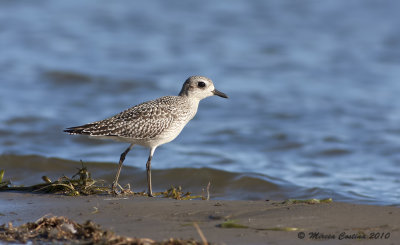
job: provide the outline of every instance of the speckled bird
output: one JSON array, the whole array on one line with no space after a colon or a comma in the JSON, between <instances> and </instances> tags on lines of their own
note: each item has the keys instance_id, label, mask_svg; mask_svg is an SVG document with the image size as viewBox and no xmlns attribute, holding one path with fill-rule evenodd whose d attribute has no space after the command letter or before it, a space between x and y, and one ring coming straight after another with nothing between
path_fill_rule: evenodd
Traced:
<instances>
[{"instance_id":1,"label":"speckled bird","mask_svg":"<svg viewBox=\"0 0 400 245\"><path fill-rule=\"evenodd\" d=\"M65 129L64 133L86 135L98 138L106 138L124 142L130 143L129 147L121 154L116 175L112 185L112 190L117 193L118 180L125 157L134 145L140 145L150 149L149 156L146 164L148 191L148 196L153 196L152 190L151 173L151 161L156 148L161 145L169 142L176 138L185 126L196 114L200 100L215 95L225 98L229 98L226 94L215 89L213 82L209 78L202 76L190 76L184 83L178 96L165 96L154 100L148 101L132 107L112 117L80 126L72 127Z\"/></svg>"}]
</instances>

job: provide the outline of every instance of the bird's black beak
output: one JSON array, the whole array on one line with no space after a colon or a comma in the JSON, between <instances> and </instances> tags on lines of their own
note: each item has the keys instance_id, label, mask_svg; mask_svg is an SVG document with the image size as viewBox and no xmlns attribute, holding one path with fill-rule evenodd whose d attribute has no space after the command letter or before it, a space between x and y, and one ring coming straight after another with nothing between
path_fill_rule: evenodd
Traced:
<instances>
[{"instance_id":1,"label":"bird's black beak","mask_svg":"<svg viewBox=\"0 0 400 245\"><path fill-rule=\"evenodd\" d=\"M221 92L216 89L215 89L211 92L215 93L213 94L221 97L224 98L228 98L228 97L225 93Z\"/></svg>"}]
</instances>

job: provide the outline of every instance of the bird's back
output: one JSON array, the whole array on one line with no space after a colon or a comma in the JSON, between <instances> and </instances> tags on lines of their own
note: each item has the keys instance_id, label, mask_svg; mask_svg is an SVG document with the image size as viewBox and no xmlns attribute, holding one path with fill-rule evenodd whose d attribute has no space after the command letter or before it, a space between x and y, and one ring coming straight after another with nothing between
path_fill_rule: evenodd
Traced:
<instances>
[{"instance_id":1,"label":"bird's back","mask_svg":"<svg viewBox=\"0 0 400 245\"><path fill-rule=\"evenodd\" d=\"M187 98L180 96L166 96L137 105L126 110L112 117L102 120L80 126L68 128L64 131L73 134L81 134L93 136L110 136L124 138L128 141L133 140L141 141L154 140L168 138L175 138L183 128L193 117L196 113L198 105L194 106Z\"/></svg>"}]
</instances>

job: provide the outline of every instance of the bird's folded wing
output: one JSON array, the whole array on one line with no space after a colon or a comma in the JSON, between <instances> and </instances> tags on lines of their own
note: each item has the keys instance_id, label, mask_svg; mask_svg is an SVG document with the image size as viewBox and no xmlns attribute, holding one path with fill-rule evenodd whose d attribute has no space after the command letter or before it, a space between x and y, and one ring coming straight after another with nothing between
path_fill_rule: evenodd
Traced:
<instances>
[{"instance_id":1,"label":"bird's folded wing","mask_svg":"<svg viewBox=\"0 0 400 245\"><path fill-rule=\"evenodd\" d=\"M179 124L182 119L182 113L185 113L185 110L178 110L170 104L175 102L173 98L163 97L159 99L143 103L128 109L112 117L102 120L80 126L68 128L64 131L73 134L82 134L94 136L114 136L138 139L150 139L160 135L163 131L175 126L174 124Z\"/></svg>"}]
</instances>

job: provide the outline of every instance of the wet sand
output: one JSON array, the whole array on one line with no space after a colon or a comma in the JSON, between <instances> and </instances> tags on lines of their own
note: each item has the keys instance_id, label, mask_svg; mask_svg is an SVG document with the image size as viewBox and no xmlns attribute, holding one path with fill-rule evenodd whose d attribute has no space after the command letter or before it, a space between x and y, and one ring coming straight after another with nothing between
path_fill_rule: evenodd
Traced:
<instances>
[{"instance_id":1,"label":"wet sand","mask_svg":"<svg viewBox=\"0 0 400 245\"><path fill-rule=\"evenodd\" d=\"M34 221L45 215L65 216L77 222L91 220L102 226L102 228L111 230L120 235L132 237L149 238L160 241L173 237L177 238L201 240L192 222L197 223L209 242L219 244L397 244L400 238L400 207L361 205L335 202L320 204L284 204L280 201L231 201L217 200L203 201L199 200L183 201L161 198L136 197L116 198L109 196L84 196L72 197L57 195L36 194L9 192L0 192L0 224L12 222L14 226L24 223ZM228 220L249 228L222 228L218 226ZM365 234L366 238L355 239L342 234L352 235L356 234L360 235ZM297 230L288 231L289 227ZM299 239L304 233L304 239ZM315 232L312 238L311 232Z\"/></svg>"}]
</instances>

